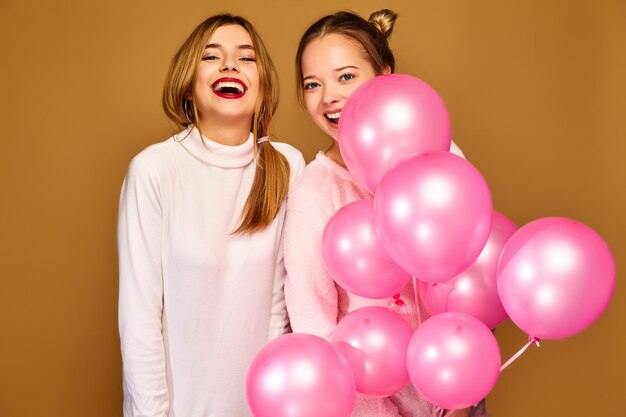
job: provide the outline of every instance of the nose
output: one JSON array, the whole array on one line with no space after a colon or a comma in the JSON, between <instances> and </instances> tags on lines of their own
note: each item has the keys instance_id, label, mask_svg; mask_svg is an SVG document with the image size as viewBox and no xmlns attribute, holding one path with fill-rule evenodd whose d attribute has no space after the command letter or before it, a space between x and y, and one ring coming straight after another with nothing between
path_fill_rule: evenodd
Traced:
<instances>
[{"instance_id":1,"label":"nose","mask_svg":"<svg viewBox=\"0 0 626 417\"><path fill-rule=\"evenodd\" d=\"M227 56L226 56L220 69L220 72L229 72L234 71L232 72L237 72L239 71L236 60L231 57Z\"/></svg>"},{"instance_id":2,"label":"nose","mask_svg":"<svg viewBox=\"0 0 626 417\"><path fill-rule=\"evenodd\" d=\"M331 86L326 86L323 91L323 102L326 104L333 104L339 102L342 98L342 96L340 92L337 87Z\"/></svg>"}]
</instances>

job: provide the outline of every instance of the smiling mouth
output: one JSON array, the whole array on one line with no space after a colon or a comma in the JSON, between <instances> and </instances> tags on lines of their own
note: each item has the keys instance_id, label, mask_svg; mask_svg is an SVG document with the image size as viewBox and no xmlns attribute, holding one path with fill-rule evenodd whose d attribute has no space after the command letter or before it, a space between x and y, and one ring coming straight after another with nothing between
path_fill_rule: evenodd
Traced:
<instances>
[{"instance_id":1,"label":"smiling mouth","mask_svg":"<svg viewBox=\"0 0 626 417\"><path fill-rule=\"evenodd\" d=\"M247 90L247 86L239 80L232 78L222 78L213 83L211 87L213 92L220 97L230 99L236 99L241 97L245 94Z\"/></svg>"},{"instance_id":2,"label":"smiling mouth","mask_svg":"<svg viewBox=\"0 0 626 417\"><path fill-rule=\"evenodd\" d=\"M324 114L325 117L331 124L336 125L338 124L340 118L341 112L342 111L336 111L338 112Z\"/></svg>"}]
</instances>

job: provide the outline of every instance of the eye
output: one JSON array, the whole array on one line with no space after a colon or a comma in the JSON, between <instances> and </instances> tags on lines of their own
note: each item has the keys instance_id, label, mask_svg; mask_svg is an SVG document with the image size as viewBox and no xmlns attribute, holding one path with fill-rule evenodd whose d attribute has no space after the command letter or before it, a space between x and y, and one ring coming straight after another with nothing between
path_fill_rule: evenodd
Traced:
<instances>
[{"instance_id":1,"label":"eye","mask_svg":"<svg viewBox=\"0 0 626 417\"><path fill-rule=\"evenodd\" d=\"M256 62L256 58L254 57L242 57L241 60L247 62Z\"/></svg>"},{"instance_id":2,"label":"eye","mask_svg":"<svg viewBox=\"0 0 626 417\"><path fill-rule=\"evenodd\" d=\"M316 88L320 86L320 84L316 82L309 82L305 84L304 87L305 90L310 90Z\"/></svg>"},{"instance_id":3,"label":"eye","mask_svg":"<svg viewBox=\"0 0 626 417\"><path fill-rule=\"evenodd\" d=\"M354 74L350 73L344 73L346 74L342 74L339 78L340 81L348 81L356 77Z\"/></svg>"},{"instance_id":4,"label":"eye","mask_svg":"<svg viewBox=\"0 0 626 417\"><path fill-rule=\"evenodd\" d=\"M208 56L203 56L202 59L204 61L209 61L218 60L219 58L218 56L214 55L206 55Z\"/></svg>"}]
</instances>

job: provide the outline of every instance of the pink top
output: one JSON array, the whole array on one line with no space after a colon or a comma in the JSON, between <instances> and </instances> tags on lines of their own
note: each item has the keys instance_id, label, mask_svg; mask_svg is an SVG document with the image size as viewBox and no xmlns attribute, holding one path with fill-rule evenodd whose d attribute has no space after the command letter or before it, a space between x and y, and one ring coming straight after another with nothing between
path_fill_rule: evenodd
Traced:
<instances>
[{"instance_id":1,"label":"pink top","mask_svg":"<svg viewBox=\"0 0 626 417\"><path fill-rule=\"evenodd\" d=\"M355 182L348 171L320 152L315 159L305 169L290 191L289 195L284 237L285 265L288 273L285 286L286 303L293 331L313 334L327 339L331 338L338 322L349 312L362 307L375 305L388 307L406 319L415 329L420 322L415 313L415 302L411 283L400 293L404 306L395 305L392 298L380 300L368 299L350 293L338 286L325 270L323 263L321 245L323 231L328 220L341 207L356 200L373 198L369 191ZM415 392L411 384L407 384L400 392L391 397L381 399L358 394L353 416L366 417L381 416L426 417L432 414L431 405Z\"/></svg>"}]
</instances>

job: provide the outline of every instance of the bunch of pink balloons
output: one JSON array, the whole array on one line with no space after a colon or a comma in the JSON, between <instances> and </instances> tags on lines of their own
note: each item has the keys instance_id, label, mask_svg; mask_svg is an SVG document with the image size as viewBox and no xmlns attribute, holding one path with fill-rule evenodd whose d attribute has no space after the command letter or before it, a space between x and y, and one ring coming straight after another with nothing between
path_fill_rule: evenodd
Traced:
<instances>
[{"instance_id":1,"label":"bunch of pink balloons","mask_svg":"<svg viewBox=\"0 0 626 417\"><path fill-rule=\"evenodd\" d=\"M543 218L519 228L505 216L493 211L490 189L477 169L463 158L448 152L451 144L449 116L441 98L426 83L406 75L382 75L361 85L352 95L342 110L339 126L339 142L343 158L354 178L374 194L374 199L347 204L330 219L322 237L323 262L332 278L347 291L364 297L382 299L400 293L413 276L418 279L422 300L432 316L414 331L403 318L384 307L366 307L351 312L339 322L331 342L306 334L285 335L269 343L256 357L249 370L246 389L249 406L256 417L299 417L350 416L357 392L377 397L390 396L410 381L425 398L437 406L450 409L465 408L483 399L495 385L500 372L500 352L492 330L508 317L532 338L555 339L572 336L590 326L607 307L615 287L615 267L611 252L600 236L587 226L567 218Z\"/></svg>"}]
</instances>

